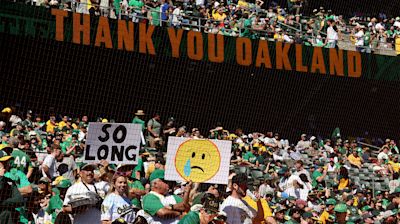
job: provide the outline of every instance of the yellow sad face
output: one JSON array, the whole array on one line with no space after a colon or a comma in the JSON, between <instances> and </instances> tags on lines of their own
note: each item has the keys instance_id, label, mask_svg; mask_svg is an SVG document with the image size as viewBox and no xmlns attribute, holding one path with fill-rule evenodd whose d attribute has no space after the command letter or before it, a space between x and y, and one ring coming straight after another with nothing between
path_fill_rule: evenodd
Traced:
<instances>
[{"instance_id":1,"label":"yellow sad face","mask_svg":"<svg viewBox=\"0 0 400 224\"><path fill-rule=\"evenodd\" d=\"M208 140L196 140L192 139L194 140L189 140L181 144L178 149L175 158L175 166L177 171L181 177L187 181L200 182L204 182L210 179L216 175L219 170L221 160L219 150L215 144Z\"/></svg>"}]
</instances>

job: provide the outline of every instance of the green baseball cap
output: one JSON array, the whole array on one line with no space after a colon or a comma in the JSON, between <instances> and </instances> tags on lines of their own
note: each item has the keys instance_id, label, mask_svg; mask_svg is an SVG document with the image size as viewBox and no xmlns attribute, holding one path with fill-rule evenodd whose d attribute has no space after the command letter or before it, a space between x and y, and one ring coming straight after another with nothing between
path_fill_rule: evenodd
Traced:
<instances>
[{"instance_id":1,"label":"green baseball cap","mask_svg":"<svg viewBox=\"0 0 400 224\"><path fill-rule=\"evenodd\" d=\"M367 205L361 208L362 213L363 212L372 210L372 208L368 205Z\"/></svg>"},{"instance_id":2,"label":"green baseball cap","mask_svg":"<svg viewBox=\"0 0 400 224\"><path fill-rule=\"evenodd\" d=\"M380 191L376 191L375 194L375 196L382 194L382 192Z\"/></svg>"},{"instance_id":3,"label":"green baseball cap","mask_svg":"<svg viewBox=\"0 0 400 224\"><path fill-rule=\"evenodd\" d=\"M347 208L346 204L340 203L341 204L337 204L334 209L335 213L336 212L342 213L347 212Z\"/></svg>"},{"instance_id":4,"label":"green baseball cap","mask_svg":"<svg viewBox=\"0 0 400 224\"><path fill-rule=\"evenodd\" d=\"M330 199L327 199L325 204L328 205L335 205L336 204L336 200L332 198L328 198Z\"/></svg>"},{"instance_id":5,"label":"green baseball cap","mask_svg":"<svg viewBox=\"0 0 400 224\"><path fill-rule=\"evenodd\" d=\"M151 182L156 179L160 179L164 180L165 172L165 170L157 169L153 171L149 178L150 183Z\"/></svg>"},{"instance_id":6,"label":"green baseball cap","mask_svg":"<svg viewBox=\"0 0 400 224\"><path fill-rule=\"evenodd\" d=\"M278 172L278 174L282 175L285 174L288 170L288 168L286 167L282 167Z\"/></svg>"},{"instance_id":7,"label":"green baseball cap","mask_svg":"<svg viewBox=\"0 0 400 224\"><path fill-rule=\"evenodd\" d=\"M56 187L59 188L68 188L72 185L70 180L68 179L64 179L62 180L58 183Z\"/></svg>"}]
</instances>

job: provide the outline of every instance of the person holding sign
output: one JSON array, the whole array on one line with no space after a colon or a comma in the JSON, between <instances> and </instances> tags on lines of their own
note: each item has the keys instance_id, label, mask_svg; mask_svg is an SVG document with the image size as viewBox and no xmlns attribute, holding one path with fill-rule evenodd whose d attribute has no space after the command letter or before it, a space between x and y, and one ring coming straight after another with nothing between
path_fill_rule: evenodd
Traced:
<instances>
[{"instance_id":1,"label":"person holding sign","mask_svg":"<svg viewBox=\"0 0 400 224\"><path fill-rule=\"evenodd\" d=\"M169 186L164 180L164 174L159 176L153 176L150 180L151 186L151 190L148 194L143 197L143 208L144 214L139 214L145 217L148 223L174 224L178 223L180 217L185 212L189 211L190 207L189 202L189 194L191 190L192 186L192 182L189 182L185 187L183 199L175 195L168 195L169 190Z\"/></svg>"},{"instance_id":2,"label":"person holding sign","mask_svg":"<svg viewBox=\"0 0 400 224\"><path fill-rule=\"evenodd\" d=\"M134 222L136 215L135 206L132 206L130 199L128 197L129 194L127 181L126 172L116 172L112 179L112 186L109 194L105 198L102 204L101 209L101 218L102 224L110 224L117 219L122 218L128 223Z\"/></svg>"}]
</instances>

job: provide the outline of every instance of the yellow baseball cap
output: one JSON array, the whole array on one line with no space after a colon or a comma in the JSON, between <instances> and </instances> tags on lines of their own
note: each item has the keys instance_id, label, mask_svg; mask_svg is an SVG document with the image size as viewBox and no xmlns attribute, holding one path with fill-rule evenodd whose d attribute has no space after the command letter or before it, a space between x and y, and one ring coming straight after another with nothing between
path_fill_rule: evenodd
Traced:
<instances>
[{"instance_id":1,"label":"yellow baseball cap","mask_svg":"<svg viewBox=\"0 0 400 224\"><path fill-rule=\"evenodd\" d=\"M0 162L7 161L12 158L12 157L7 154L4 150L0 150Z\"/></svg>"}]
</instances>

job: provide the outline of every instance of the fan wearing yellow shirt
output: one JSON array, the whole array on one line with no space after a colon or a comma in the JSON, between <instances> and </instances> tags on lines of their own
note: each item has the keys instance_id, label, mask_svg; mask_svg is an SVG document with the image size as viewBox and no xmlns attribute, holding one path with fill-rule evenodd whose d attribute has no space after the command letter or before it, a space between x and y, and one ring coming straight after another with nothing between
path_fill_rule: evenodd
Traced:
<instances>
[{"instance_id":1,"label":"fan wearing yellow shirt","mask_svg":"<svg viewBox=\"0 0 400 224\"><path fill-rule=\"evenodd\" d=\"M390 159L388 163L389 165L389 169L394 172L397 173L399 172L400 167L400 163L398 161L398 157L396 156L390 155L389 157Z\"/></svg>"},{"instance_id":2,"label":"fan wearing yellow shirt","mask_svg":"<svg viewBox=\"0 0 400 224\"><path fill-rule=\"evenodd\" d=\"M63 116L62 120L63 121L59 122L58 126L61 131L63 129L63 127L67 126L68 116Z\"/></svg>"},{"instance_id":3,"label":"fan wearing yellow shirt","mask_svg":"<svg viewBox=\"0 0 400 224\"><path fill-rule=\"evenodd\" d=\"M54 115L51 115L49 120L46 123L46 132L54 134L54 127L55 129L58 125L56 121L56 119Z\"/></svg>"},{"instance_id":4,"label":"fan wearing yellow shirt","mask_svg":"<svg viewBox=\"0 0 400 224\"><path fill-rule=\"evenodd\" d=\"M221 21L224 21L226 17L227 17L225 13L224 14L225 8L223 7L222 7L218 8L219 9L213 11L212 15L215 20L223 22Z\"/></svg>"},{"instance_id":5,"label":"fan wearing yellow shirt","mask_svg":"<svg viewBox=\"0 0 400 224\"><path fill-rule=\"evenodd\" d=\"M360 156L358 154L357 150L353 150L352 154L348 156L348 161L349 161L351 165L356 167L361 168L361 164L362 160Z\"/></svg>"},{"instance_id":6,"label":"fan wearing yellow shirt","mask_svg":"<svg viewBox=\"0 0 400 224\"><path fill-rule=\"evenodd\" d=\"M327 199L326 204L327 208L324 211L319 218L319 222L323 224L326 224L328 219L329 219L329 216L334 213L334 209L336 202L336 200L332 198L328 198L330 199Z\"/></svg>"}]
</instances>

